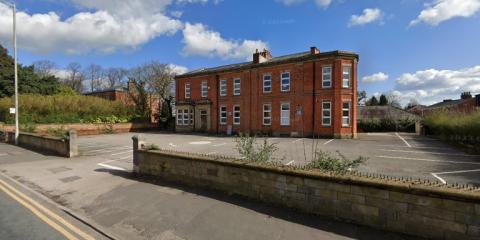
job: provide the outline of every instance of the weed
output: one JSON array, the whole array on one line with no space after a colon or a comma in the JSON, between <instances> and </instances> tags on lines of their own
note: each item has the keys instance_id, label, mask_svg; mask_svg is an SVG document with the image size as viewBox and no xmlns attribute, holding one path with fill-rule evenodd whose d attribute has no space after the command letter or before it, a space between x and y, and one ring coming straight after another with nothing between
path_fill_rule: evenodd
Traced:
<instances>
[{"instance_id":1,"label":"weed","mask_svg":"<svg viewBox=\"0 0 480 240\"><path fill-rule=\"evenodd\" d=\"M240 136L235 139L236 144L236 148L243 159L250 162L265 163L274 162L275 160L273 156L278 149L275 143L269 143L266 137L261 144L257 144L255 137L244 136Z\"/></svg>"},{"instance_id":2,"label":"weed","mask_svg":"<svg viewBox=\"0 0 480 240\"><path fill-rule=\"evenodd\" d=\"M344 173L352 170L358 167L366 162L368 158L361 156L357 158L352 160L348 159L338 151L336 152L339 157L337 157L328 152L320 151L315 152L315 159L310 163L306 165L306 169L316 169L335 172L338 173Z\"/></svg>"}]
</instances>

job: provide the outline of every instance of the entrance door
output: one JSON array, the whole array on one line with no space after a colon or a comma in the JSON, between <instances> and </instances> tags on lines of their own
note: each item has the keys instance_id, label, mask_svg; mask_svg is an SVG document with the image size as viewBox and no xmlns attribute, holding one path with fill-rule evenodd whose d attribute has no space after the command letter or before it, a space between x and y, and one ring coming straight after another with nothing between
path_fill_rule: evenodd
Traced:
<instances>
[{"instance_id":1,"label":"entrance door","mask_svg":"<svg viewBox=\"0 0 480 240\"><path fill-rule=\"evenodd\" d=\"M200 131L205 132L207 131L207 123L208 125L207 121L208 119L207 117L208 115L206 110L200 110Z\"/></svg>"}]
</instances>

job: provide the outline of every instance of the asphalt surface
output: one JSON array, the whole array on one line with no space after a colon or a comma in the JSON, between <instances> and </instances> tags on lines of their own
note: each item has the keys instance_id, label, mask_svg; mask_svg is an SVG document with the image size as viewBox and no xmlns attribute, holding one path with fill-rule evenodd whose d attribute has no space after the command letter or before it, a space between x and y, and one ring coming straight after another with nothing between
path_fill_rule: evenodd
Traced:
<instances>
[{"instance_id":1,"label":"asphalt surface","mask_svg":"<svg viewBox=\"0 0 480 240\"><path fill-rule=\"evenodd\" d=\"M425 179L442 182L468 184L480 186L480 155L469 154L435 139L403 133L376 133L374 134L360 134L359 139L318 139L296 138L267 138L269 142L276 143L278 148L276 159L286 165L305 165L312 161L315 152L322 151L329 152L334 155L341 154L346 157L352 159L363 156L368 158L366 164L359 167L358 171L393 176ZM223 137L177 134L151 133L142 133L148 144L155 144L164 149L214 155L223 155L235 157L240 157L236 149L235 139L231 137ZM132 167L132 142L131 137L136 134L126 134L104 135L84 137L79 138L79 148L83 156L99 156L105 159L105 164L129 171ZM260 143L265 139L260 138L256 140Z\"/></svg>"}]
</instances>

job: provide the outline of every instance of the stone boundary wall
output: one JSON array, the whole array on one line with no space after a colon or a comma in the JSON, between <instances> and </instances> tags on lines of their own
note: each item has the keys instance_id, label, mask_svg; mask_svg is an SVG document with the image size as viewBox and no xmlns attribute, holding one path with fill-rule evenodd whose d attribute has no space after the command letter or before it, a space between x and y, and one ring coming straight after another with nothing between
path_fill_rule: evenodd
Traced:
<instances>
[{"instance_id":1,"label":"stone boundary wall","mask_svg":"<svg viewBox=\"0 0 480 240\"><path fill-rule=\"evenodd\" d=\"M43 136L35 134L29 133L20 133L18 140L19 145L26 148L43 152L51 153L59 156L71 158L79 155L78 151L77 140L77 135L75 130L70 130L68 133L68 138L63 138L48 136ZM7 132L5 136L6 141L13 144L15 141L15 132Z\"/></svg>"},{"instance_id":2,"label":"stone boundary wall","mask_svg":"<svg viewBox=\"0 0 480 240\"><path fill-rule=\"evenodd\" d=\"M217 157L165 151L149 151L142 149L145 144L142 140L134 137L134 171L142 175L156 176L167 181L216 190L302 211L385 230L434 239L480 239L480 192L477 188L465 189L448 188L416 181L408 181L399 179L370 177L359 174L336 175L317 171L305 171L283 166L281 167L258 165L237 160Z\"/></svg>"},{"instance_id":3,"label":"stone boundary wall","mask_svg":"<svg viewBox=\"0 0 480 240\"><path fill-rule=\"evenodd\" d=\"M76 124L39 124L35 125L36 129L36 133L42 135L48 133L48 129L55 129L63 127L65 129L72 129L76 130L79 136L92 135L96 135L108 133L125 133L138 131L145 130L158 129L158 124L154 123L128 123L106 124L83 124L80 123ZM0 125L0 131L7 132L12 132L16 129L14 125Z\"/></svg>"}]
</instances>

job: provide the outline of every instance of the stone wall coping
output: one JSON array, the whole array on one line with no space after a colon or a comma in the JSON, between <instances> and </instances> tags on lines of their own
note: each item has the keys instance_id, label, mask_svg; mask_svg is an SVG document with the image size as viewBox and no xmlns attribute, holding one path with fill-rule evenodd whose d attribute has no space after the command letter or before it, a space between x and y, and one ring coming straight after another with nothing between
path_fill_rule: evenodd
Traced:
<instances>
[{"instance_id":1,"label":"stone wall coping","mask_svg":"<svg viewBox=\"0 0 480 240\"><path fill-rule=\"evenodd\" d=\"M19 134L22 135L26 135L34 137L47 139L52 140L65 142L66 140L63 138L54 136L46 135L35 134L35 133L20 132ZM14 134L13 132L12 134Z\"/></svg>"},{"instance_id":2,"label":"stone wall coping","mask_svg":"<svg viewBox=\"0 0 480 240\"><path fill-rule=\"evenodd\" d=\"M297 169L287 166L264 165L256 163L247 162L243 160L221 156L205 155L165 150L148 150L142 149L138 152L174 157L179 159L208 162L210 163L229 166L274 173L290 176L322 180L337 183L346 183L361 186L366 186L388 191L394 191L425 196L439 196L453 200L459 200L480 203L480 190L469 191L469 190L449 188L444 185L441 186L427 185L419 181L392 179L385 179L377 177L367 176L361 174L353 175L356 173L338 174L317 170L307 170Z\"/></svg>"}]
</instances>

